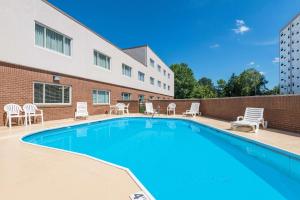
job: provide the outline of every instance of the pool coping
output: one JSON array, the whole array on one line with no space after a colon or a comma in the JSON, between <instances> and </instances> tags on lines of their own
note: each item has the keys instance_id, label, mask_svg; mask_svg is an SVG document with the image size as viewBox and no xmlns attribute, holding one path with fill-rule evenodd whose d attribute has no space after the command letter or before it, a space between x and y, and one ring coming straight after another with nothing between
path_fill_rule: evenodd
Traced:
<instances>
[{"instance_id":1,"label":"pool coping","mask_svg":"<svg viewBox=\"0 0 300 200\"><path fill-rule=\"evenodd\" d=\"M142 116L115 116L109 117L102 119L95 119L87 121L83 121L72 124L66 125L61 125L31 132L19 137L19 141L22 143L39 147L68 153L84 157L97 161L122 170L126 172L141 189L145 192L146 196L152 200L156 199L150 192L134 174L130 169L104 160L99 158L96 158L92 156L85 154L61 149L28 142L24 141L23 139L31 135L37 134L43 132L62 128L78 126L86 124L95 123L103 121L107 121L116 119L137 118L151 118L150 116L146 116L140 115ZM196 118L188 118L176 116L156 116L152 119L171 119L182 120L192 122L217 131L221 133L229 136L235 138L257 145L261 146L277 153L282 154L285 156L294 158L300 161L300 155L286 150L278 147L267 144L239 135L233 133L227 130L215 127L216 126L205 124L197 120Z\"/></svg>"}]
</instances>

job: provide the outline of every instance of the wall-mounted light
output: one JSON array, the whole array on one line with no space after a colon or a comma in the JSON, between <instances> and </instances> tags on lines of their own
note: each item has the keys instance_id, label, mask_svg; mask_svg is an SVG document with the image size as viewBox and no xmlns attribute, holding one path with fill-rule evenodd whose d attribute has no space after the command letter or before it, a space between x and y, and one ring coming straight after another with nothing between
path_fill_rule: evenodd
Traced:
<instances>
[{"instance_id":1,"label":"wall-mounted light","mask_svg":"<svg viewBox=\"0 0 300 200\"><path fill-rule=\"evenodd\" d=\"M61 77L57 75L53 75L53 81L60 81L60 79Z\"/></svg>"}]
</instances>

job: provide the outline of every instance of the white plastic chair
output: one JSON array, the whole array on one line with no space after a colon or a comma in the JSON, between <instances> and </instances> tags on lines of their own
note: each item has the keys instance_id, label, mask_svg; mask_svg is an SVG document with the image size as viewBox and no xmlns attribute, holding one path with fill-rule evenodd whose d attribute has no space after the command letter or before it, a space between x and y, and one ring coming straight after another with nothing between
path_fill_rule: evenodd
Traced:
<instances>
[{"instance_id":1,"label":"white plastic chair","mask_svg":"<svg viewBox=\"0 0 300 200\"><path fill-rule=\"evenodd\" d=\"M119 114L119 113L124 114L125 112L126 105L123 103L117 103L115 107L116 107L116 113Z\"/></svg>"},{"instance_id":2,"label":"white plastic chair","mask_svg":"<svg viewBox=\"0 0 300 200\"><path fill-rule=\"evenodd\" d=\"M185 110L187 111L182 114L185 115L190 115L194 117L197 115L198 115L202 114L199 112L200 103L192 103L191 106L190 110Z\"/></svg>"},{"instance_id":3,"label":"white plastic chair","mask_svg":"<svg viewBox=\"0 0 300 200\"><path fill-rule=\"evenodd\" d=\"M27 120L28 120L30 126L31 124L31 117L35 117L33 118L36 119L36 117L41 117L41 121L42 125L44 121L43 114L43 110L38 109L36 106L37 105L31 104L25 104L24 106L23 104L23 109L26 117L25 122L25 124L27 124Z\"/></svg>"},{"instance_id":4,"label":"white plastic chair","mask_svg":"<svg viewBox=\"0 0 300 200\"><path fill-rule=\"evenodd\" d=\"M252 127L253 131L256 133L258 132L260 124L264 127L265 123L264 122L263 114L264 112L264 108L257 108L247 107L245 111L244 116L238 116L236 121L231 123L231 127L234 131L237 127L244 126L248 126Z\"/></svg>"},{"instance_id":5,"label":"white plastic chair","mask_svg":"<svg viewBox=\"0 0 300 200\"><path fill-rule=\"evenodd\" d=\"M167 108L167 115L171 113L172 111L174 116L175 115L176 109L176 104L174 103L170 103Z\"/></svg>"},{"instance_id":6,"label":"white plastic chair","mask_svg":"<svg viewBox=\"0 0 300 200\"><path fill-rule=\"evenodd\" d=\"M130 104L129 102L126 106L125 104L124 110L128 115L129 113L129 108Z\"/></svg>"},{"instance_id":7,"label":"white plastic chair","mask_svg":"<svg viewBox=\"0 0 300 200\"><path fill-rule=\"evenodd\" d=\"M13 118L17 118L18 120L17 124L18 123L19 125L20 119L22 122L22 118L26 116L24 115L22 115L23 110L22 110L21 106L20 106L16 104L7 104L4 106L4 110L6 113L6 120L5 125L7 126L8 124L11 129L12 124L12 120ZM27 125L26 120L25 118L25 125Z\"/></svg>"},{"instance_id":8,"label":"white plastic chair","mask_svg":"<svg viewBox=\"0 0 300 200\"><path fill-rule=\"evenodd\" d=\"M87 104L87 102L77 102L77 106L75 114L75 119L79 117L88 117L89 113L88 115Z\"/></svg>"},{"instance_id":9,"label":"white plastic chair","mask_svg":"<svg viewBox=\"0 0 300 200\"><path fill-rule=\"evenodd\" d=\"M156 110L153 109L153 104L149 102L147 103L145 103L146 111L145 109L145 114L156 114L157 113Z\"/></svg>"}]
</instances>

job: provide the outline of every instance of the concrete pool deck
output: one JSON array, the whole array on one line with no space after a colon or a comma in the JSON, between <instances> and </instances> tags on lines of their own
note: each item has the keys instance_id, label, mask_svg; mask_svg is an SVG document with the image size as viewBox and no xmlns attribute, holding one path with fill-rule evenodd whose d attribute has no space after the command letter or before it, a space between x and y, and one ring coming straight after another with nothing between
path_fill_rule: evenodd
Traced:
<instances>
[{"instance_id":1,"label":"concrete pool deck","mask_svg":"<svg viewBox=\"0 0 300 200\"><path fill-rule=\"evenodd\" d=\"M100 115L95 116L90 116L88 120L74 121L74 119L69 119L50 121L45 122L44 125L38 124L26 127L24 126L16 126L10 129L6 127L0 127L0 193L1 199L29 199L33 200L38 199L83 199L128 200L130 194L140 191L141 189L135 180L126 171L102 162L78 155L66 152L35 146L21 142L20 138L29 133L45 129L97 120L118 117L120 116ZM229 122L203 117L191 118L192 119L217 128L227 130L235 134L292 152L300 155L300 134L298 134L270 129L260 130L257 134L250 132L231 131ZM133 114L132 116L143 116L145 115ZM180 118L180 115L174 117Z\"/></svg>"}]
</instances>

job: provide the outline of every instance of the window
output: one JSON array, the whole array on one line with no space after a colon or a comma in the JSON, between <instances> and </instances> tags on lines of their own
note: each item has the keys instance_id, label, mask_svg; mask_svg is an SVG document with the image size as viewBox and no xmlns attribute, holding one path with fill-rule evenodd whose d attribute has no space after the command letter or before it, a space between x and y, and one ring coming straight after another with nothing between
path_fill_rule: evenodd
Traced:
<instances>
[{"instance_id":1,"label":"window","mask_svg":"<svg viewBox=\"0 0 300 200\"><path fill-rule=\"evenodd\" d=\"M93 104L98 105L103 105L110 104L110 93L109 91L101 90L94 89L92 92L92 94Z\"/></svg>"},{"instance_id":2,"label":"window","mask_svg":"<svg viewBox=\"0 0 300 200\"><path fill-rule=\"evenodd\" d=\"M71 56L71 39L57 32L46 27L36 23L35 26L35 44L38 46L45 48L64 54L68 56Z\"/></svg>"},{"instance_id":3,"label":"window","mask_svg":"<svg viewBox=\"0 0 300 200\"><path fill-rule=\"evenodd\" d=\"M170 92L170 86L168 84L168 89Z\"/></svg>"},{"instance_id":4,"label":"window","mask_svg":"<svg viewBox=\"0 0 300 200\"><path fill-rule=\"evenodd\" d=\"M106 69L110 70L110 57L106 56L95 50L94 51L94 65L96 65Z\"/></svg>"},{"instance_id":5,"label":"window","mask_svg":"<svg viewBox=\"0 0 300 200\"><path fill-rule=\"evenodd\" d=\"M163 70L163 73L165 77L166 75L166 70Z\"/></svg>"},{"instance_id":6,"label":"window","mask_svg":"<svg viewBox=\"0 0 300 200\"><path fill-rule=\"evenodd\" d=\"M168 73L168 79L170 79L170 73Z\"/></svg>"},{"instance_id":7,"label":"window","mask_svg":"<svg viewBox=\"0 0 300 200\"><path fill-rule=\"evenodd\" d=\"M139 95L139 102L144 102L145 98L145 96L143 95Z\"/></svg>"},{"instance_id":8,"label":"window","mask_svg":"<svg viewBox=\"0 0 300 200\"><path fill-rule=\"evenodd\" d=\"M154 96L150 96L150 98L149 96L150 100L154 99Z\"/></svg>"},{"instance_id":9,"label":"window","mask_svg":"<svg viewBox=\"0 0 300 200\"><path fill-rule=\"evenodd\" d=\"M161 66L159 65L157 66L158 72L161 72Z\"/></svg>"},{"instance_id":10,"label":"window","mask_svg":"<svg viewBox=\"0 0 300 200\"><path fill-rule=\"evenodd\" d=\"M154 85L154 78L152 77L150 77L150 84L153 85Z\"/></svg>"},{"instance_id":11,"label":"window","mask_svg":"<svg viewBox=\"0 0 300 200\"><path fill-rule=\"evenodd\" d=\"M161 87L161 81L158 80L157 83L158 87Z\"/></svg>"},{"instance_id":12,"label":"window","mask_svg":"<svg viewBox=\"0 0 300 200\"><path fill-rule=\"evenodd\" d=\"M163 85L163 89L166 89L166 84L164 83Z\"/></svg>"},{"instance_id":13,"label":"window","mask_svg":"<svg viewBox=\"0 0 300 200\"><path fill-rule=\"evenodd\" d=\"M122 66L122 74L126 76L131 77L131 74L132 68L124 64Z\"/></svg>"},{"instance_id":14,"label":"window","mask_svg":"<svg viewBox=\"0 0 300 200\"><path fill-rule=\"evenodd\" d=\"M57 84L38 83L34 83L34 103L37 104L71 104L71 87Z\"/></svg>"},{"instance_id":15,"label":"window","mask_svg":"<svg viewBox=\"0 0 300 200\"><path fill-rule=\"evenodd\" d=\"M139 71L138 74L138 80L142 81L143 83L144 81L145 74Z\"/></svg>"},{"instance_id":16,"label":"window","mask_svg":"<svg viewBox=\"0 0 300 200\"><path fill-rule=\"evenodd\" d=\"M131 100L131 94L129 93L122 93L122 100Z\"/></svg>"},{"instance_id":17,"label":"window","mask_svg":"<svg viewBox=\"0 0 300 200\"><path fill-rule=\"evenodd\" d=\"M154 60L150 58L150 66L154 67L155 65L155 64Z\"/></svg>"}]
</instances>

